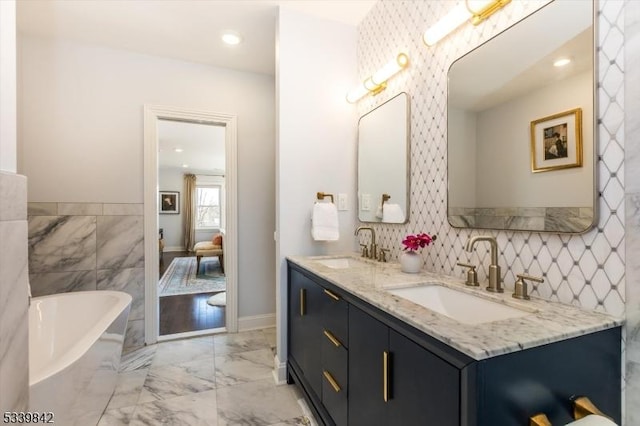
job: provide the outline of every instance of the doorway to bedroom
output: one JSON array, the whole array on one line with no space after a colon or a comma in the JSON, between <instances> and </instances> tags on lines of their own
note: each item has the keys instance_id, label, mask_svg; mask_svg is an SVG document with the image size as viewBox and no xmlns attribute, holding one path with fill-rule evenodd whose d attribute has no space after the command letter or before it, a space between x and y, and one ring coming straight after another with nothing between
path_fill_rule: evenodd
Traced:
<instances>
[{"instance_id":1,"label":"doorway to bedroom","mask_svg":"<svg viewBox=\"0 0 640 426\"><path fill-rule=\"evenodd\" d=\"M144 108L144 235L145 257L145 344L153 344L160 341L210 334L224 331L235 333L238 328L238 251L237 247L238 195L237 175L238 161L237 132L237 115L148 104ZM217 137L210 136L194 147L198 154L191 159L184 155L188 148L176 144L196 140L195 131L218 132ZM163 309L165 322L175 327L160 334L160 303L164 300L174 308L173 318ZM183 139L174 138L171 128L179 128L189 136ZM182 159L170 167L163 161L170 154ZM217 152L217 160L204 153L205 146ZM210 312L209 307L218 314L203 316L203 307ZM173 170L162 178L160 171L165 168ZM175 296L181 296L186 302L181 303ZM183 278L169 282L172 276ZM161 147L161 138L168 142Z\"/></svg>"},{"instance_id":2,"label":"doorway to bedroom","mask_svg":"<svg viewBox=\"0 0 640 426\"><path fill-rule=\"evenodd\" d=\"M159 191L158 212L159 255L158 260L158 329L160 337L187 334L196 334L225 330L227 278L224 267L226 177L225 126L216 124L167 119L159 119L157 123L158 157L158 187Z\"/></svg>"}]
</instances>

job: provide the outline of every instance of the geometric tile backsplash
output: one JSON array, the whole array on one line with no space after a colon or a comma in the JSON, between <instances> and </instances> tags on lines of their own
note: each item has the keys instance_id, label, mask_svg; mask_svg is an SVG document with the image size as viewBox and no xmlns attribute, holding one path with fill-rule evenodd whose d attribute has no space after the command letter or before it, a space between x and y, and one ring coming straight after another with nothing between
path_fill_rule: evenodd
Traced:
<instances>
[{"instance_id":1,"label":"geometric tile backsplash","mask_svg":"<svg viewBox=\"0 0 640 426\"><path fill-rule=\"evenodd\" d=\"M358 75L363 78L402 51L410 55L410 66L390 80L387 89L378 96L365 97L358 104L359 116L364 114L400 92L407 92L411 98L411 160L410 223L400 225L374 224L380 246L391 249L391 258L396 259L400 252L400 242L406 233L427 232L438 236L437 243L422 251L428 270L463 276L462 269L455 265L457 261L470 261L478 266L479 279L486 279L489 251L480 247L471 254L462 249L470 235L491 234L497 238L505 288L512 289L516 274L521 273L544 277L544 283L535 285L531 293L535 296L622 316L625 309L624 142L624 99L623 70L624 24L623 1L599 1L597 32L598 54L597 132L599 149L597 153L598 197L598 225L582 235L508 231L459 229L451 227L447 220L447 71L453 61L548 3L548 1L513 1L479 26L464 25L430 49L423 44L420 34L457 4L450 1L422 1L379 1L358 27Z\"/></svg>"}]
</instances>

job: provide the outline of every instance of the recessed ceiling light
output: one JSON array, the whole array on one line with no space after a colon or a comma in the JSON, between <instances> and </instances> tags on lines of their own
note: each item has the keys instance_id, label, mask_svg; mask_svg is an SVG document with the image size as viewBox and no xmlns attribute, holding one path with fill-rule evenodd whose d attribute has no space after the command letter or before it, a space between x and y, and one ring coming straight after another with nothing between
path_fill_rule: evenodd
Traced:
<instances>
[{"instance_id":1,"label":"recessed ceiling light","mask_svg":"<svg viewBox=\"0 0 640 426\"><path fill-rule=\"evenodd\" d=\"M187 164L182 164L183 169L184 168L188 168L190 166Z\"/></svg>"},{"instance_id":2,"label":"recessed ceiling light","mask_svg":"<svg viewBox=\"0 0 640 426\"><path fill-rule=\"evenodd\" d=\"M227 31L222 34L222 38L223 42L229 45L237 45L241 43L242 41L242 37L238 33L231 31Z\"/></svg>"},{"instance_id":3,"label":"recessed ceiling light","mask_svg":"<svg viewBox=\"0 0 640 426\"><path fill-rule=\"evenodd\" d=\"M183 152L183 149L181 148L174 148L174 150L176 153L180 153Z\"/></svg>"},{"instance_id":4,"label":"recessed ceiling light","mask_svg":"<svg viewBox=\"0 0 640 426\"><path fill-rule=\"evenodd\" d=\"M567 58L561 58L559 59L558 59L552 64L556 67L562 67L569 64L571 61L571 59Z\"/></svg>"}]
</instances>

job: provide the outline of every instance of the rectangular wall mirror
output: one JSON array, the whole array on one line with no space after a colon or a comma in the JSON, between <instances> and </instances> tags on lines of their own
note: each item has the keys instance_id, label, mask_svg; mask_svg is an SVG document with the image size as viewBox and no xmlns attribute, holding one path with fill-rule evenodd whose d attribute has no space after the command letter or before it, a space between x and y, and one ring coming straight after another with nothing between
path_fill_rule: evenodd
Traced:
<instances>
[{"instance_id":1,"label":"rectangular wall mirror","mask_svg":"<svg viewBox=\"0 0 640 426\"><path fill-rule=\"evenodd\" d=\"M408 94L400 93L360 118L358 126L358 219L363 222L398 223L407 223L409 216L409 150L410 136L409 119L410 99Z\"/></svg>"},{"instance_id":2,"label":"rectangular wall mirror","mask_svg":"<svg viewBox=\"0 0 640 426\"><path fill-rule=\"evenodd\" d=\"M594 3L589 1L553 1L453 63L448 72L448 221L455 227L578 233L588 231L596 221L596 175L595 92ZM563 67L558 61L562 59L567 60Z\"/></svg>"}]
</instances>

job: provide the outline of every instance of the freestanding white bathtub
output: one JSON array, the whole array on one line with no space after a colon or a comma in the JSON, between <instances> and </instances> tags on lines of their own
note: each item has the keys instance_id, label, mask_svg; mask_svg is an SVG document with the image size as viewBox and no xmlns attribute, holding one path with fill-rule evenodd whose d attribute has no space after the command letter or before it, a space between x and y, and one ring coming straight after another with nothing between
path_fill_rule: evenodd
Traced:
<instances>
[{"instance_id":1,"label":"freestanding white bathtub","mask_svg":"<svg viewBox=\"0 0 640 426\"><path fill-rule=\"evenodd\" d=\"M55 424L87 426L97 424L114 390L132 298L127 293L115 291L88 291L66 293L33 298L29 310L29 355L30 397L29 412L53 413Z\"/></svg>"}]
</instances>

